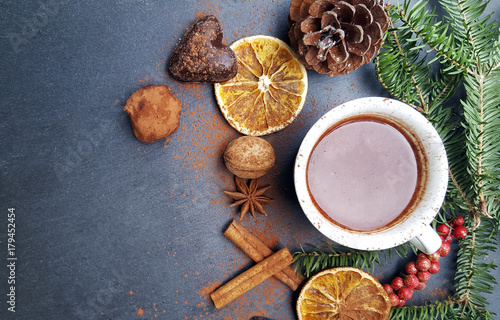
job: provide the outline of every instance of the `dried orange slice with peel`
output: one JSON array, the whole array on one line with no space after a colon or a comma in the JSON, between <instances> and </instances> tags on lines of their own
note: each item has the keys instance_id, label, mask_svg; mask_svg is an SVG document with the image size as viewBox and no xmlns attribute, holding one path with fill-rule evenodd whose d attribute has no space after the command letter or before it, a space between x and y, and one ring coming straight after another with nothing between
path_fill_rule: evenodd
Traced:
<instances>
[{"instance_id":1,"label":"dried orange slice with peel","mask_svg":"<svg viewBox=\"0 0 500 320\"><path fill-rule=\"evenodd\" d=\"M379 320L388 319L390 315L391 305L387 294L379 282L369 274L360 269L352 267L339 267L328 269L320 272L309 279L301 290L300 294L297 301L298 320L340 319L362 319Z\"/></svg>"},{"instance_id":2,"label":"dried orange slice with peel","mask_svg":"<svg viewBox=\"0 0 500 320\"><path fill-rule=\"evenodd\" d=\"M238 61L238 72L235 77L224 83L216 83L214 86L216 98L222 113L231 126L241 133L247 135L260 136L281 130L287 126L298 116L306 100L308 83L306 70L286 43L279 39L271 36L256 35L240 39L230 46L235 53Z\"/></svg>"}]
</instances>

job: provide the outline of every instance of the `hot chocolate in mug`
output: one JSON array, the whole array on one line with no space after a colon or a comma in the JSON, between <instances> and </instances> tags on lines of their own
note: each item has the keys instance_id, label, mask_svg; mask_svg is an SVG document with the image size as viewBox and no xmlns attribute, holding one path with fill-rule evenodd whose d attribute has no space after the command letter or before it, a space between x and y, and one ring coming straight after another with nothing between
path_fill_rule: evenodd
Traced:
<instances>
[{"instance_id":1,"label":"hot chocolate in mug","mask_svg":"<svg viewBox=\"0 0 500 320\"><path fill-rule=\"evenodd\" d=\"M332 240L347 247L363 250L379 250L394 247L409 241L423 252L429 254L438 250L442 242L439 236L430 225L442 205L448 184L448 163L443 143L433 126L423 115L408 105L396 100L379 97L372 97L353 100L334 108L319 119L310 129L302 142L296 157L294 171L294 182L298 200L306 216L319 231Z\"/></svg>"}]
</instances>

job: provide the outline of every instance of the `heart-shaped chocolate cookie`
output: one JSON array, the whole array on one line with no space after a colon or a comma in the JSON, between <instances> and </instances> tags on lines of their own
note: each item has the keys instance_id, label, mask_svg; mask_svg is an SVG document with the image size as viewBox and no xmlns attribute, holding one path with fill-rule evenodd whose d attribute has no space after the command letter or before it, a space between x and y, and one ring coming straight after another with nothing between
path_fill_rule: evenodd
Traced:
<instances>
[{"instance_id":1,"label":"heart-shaped chocolate cookie","mask_svg":"<svg viewBox=\"0 0 500 320\"><path fill-rule=\"evenodd\" d=\"M168 70L175 79L186 82L198 82L217 83L226 81L232 78L237 74L238 66L235 53L226 45L222 43L223 34L221 25L218 19L213 15L208 15L199 19L195 24L191 26L175 49L168 63Z\"/></svg>"}]
</instances>

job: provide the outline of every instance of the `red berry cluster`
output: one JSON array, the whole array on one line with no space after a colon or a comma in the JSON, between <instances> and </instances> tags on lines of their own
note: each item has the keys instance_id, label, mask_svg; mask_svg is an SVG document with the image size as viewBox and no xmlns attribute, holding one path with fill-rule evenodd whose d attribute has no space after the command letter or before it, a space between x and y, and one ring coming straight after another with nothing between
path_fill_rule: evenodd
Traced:
<instances>
[{"instance_id":1,"label":"red berry cluster","mask_svg":"<svg viewBox=\"0 0 500 320\"><path fill-rule=\"evenodd\" d=\"M425 288L427 282L430 278L431 274L436 274L440 269L439 259L447 255L450 250L450 243L453 239L453 236L458 239L463 239L467 234L467 230L463 225L464 221L463 216L459 215L449 223L450 227L445 224L440 224L435 228L442 240L442 246L433 254L418 253L416 261L407 263L405 267L405 275L396 277L388 284L382 285L388 294L392 306L401 306L405 305L406 301L410 300L415 290L421 290Z\"/></svg>"}]
</instances>

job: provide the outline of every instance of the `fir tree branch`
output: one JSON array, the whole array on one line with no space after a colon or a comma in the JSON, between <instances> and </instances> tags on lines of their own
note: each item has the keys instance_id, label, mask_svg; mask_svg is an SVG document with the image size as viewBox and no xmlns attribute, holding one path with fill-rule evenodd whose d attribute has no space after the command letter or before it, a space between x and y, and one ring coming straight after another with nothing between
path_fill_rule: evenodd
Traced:
<instances>
[{"instance_id":1,"label":"fir tree branch","mask_svg":"<svg viewBox=\"0 0 500 320\"><path fill-rule=\"evenodd\" d=\"M451 169L449 167L449 175L450 179L454 185L458 192L462 200L467 206L467 207L471 213L472 212L475 216L475 211L476 211L474 207L469 201L466 194L461 188L461 187Z\"/></svg>"},{"instance_id":2,"label":"fir tree branch","mask_svg":"<svg viewBox=\"0 0 500 320\"><path fill-rule=\"evenodd\" d=\"M333 267L346 266L358 267L367 271L373 271L375 265L382 265L382 255L384 256L384 260L392 256L392 251L394 251L400 256L406 256L408 252L408 245L404 244L394 248L382 251L360 251L347 248L338 249L324 242L322 243L327 249L321 249L317 246L307 245L314 250L308 253L301 245L301 251L294 253L294 261L295 269L305 273L306 277L324 269Z\"/></svg>"},{"instance_id":3,"label":"fir tree branch","mask_svg":"<svg viewBox=\"0 0 500 320\"><path fill-rule=\"evenodd\" d=\"M470 233L460 244L457 261L457 273L455 278L457 279L457 291L455 295L455 299L459 304L461 316L475 312L487 312L486 307L487 303L484 294L492 293L493 285L497 283L496 279L487 272L498 267L492 262L487 264L483 260L491 251L495 251L497 246L495 235L498 232L499 222L492 219L486 219L482 225L476 228L475 232ZM475 222L471 221L467 225L471 225Z\"/></svg>"},{"instance_id":4,"label":"fir tree branch","mask_svg":"<svg viewBox=\"0 0 500 320\"><path fill-rule=\"evenodd\" d=\"M482 164L483 157L484 129L484 75L478 75L479 99L479 112L478 112L480 120L479 125L478 142L477 146L479 155L477 163L477 173L478 177L481 177L483 169ZM481 178L478 181L479 195L478 193L480 203L479 206L480 209L479 212L488 216L489 216L486 211L485 200L486 202L482 189L484 182ZM479 65L480 63L479 59L476 53L476 58L478 59L476 63ZM471 42L474 48L474 40L471 38ZM474 49L473 52L477 52Z\"/></svg>"},{"instance_id":5,"label":"fir tree branch","mask_svg":"<svg viewBox=\"0 0 500 320\"><path fill-rule=\"evenodd\" d=\"M466 14L465 15L464 5L461 0L456 0L457 5L460 9L460 13L465 23L464 23L467 34L469 38L470 43L472 47L476 62L476 66L480 64L480 60L478 54L478 50L475 44L474 38L472 36L470 26L470 22ZM471 73L470 69L468 73Z\"/></svg>"},{"instance_id":6,"label":"fir tree branch","mask_svg":"<svg viewBox=\"0 0 500 320\"><path fill-rule=\"evenodd\" d=\"M432 103L433 104L437 103L439 100L444 99L448 96L454 87L453 84L457 79L457 77L455 76L453 76L450 82L446 83L446 84L437 94Z\"/></svg>"},{"instance_id":7,"label":"fir tree branch","mask_svg":"<svg viewBox=\"0 0 500 320\"><path fill-rule=\"evenodd\" d=\"M484 19L480 20L480 24L472 19L476 19L484 10L485 6L463 0L458 0L458 8L453 12L448 3L446 7L453 17L458 17L465 26L466 39L470 41L469 47L463 43L463 50L457 50L454 34L443 34L451 40L445 42L441 33L445 33L449 30L434 19L434 13L430 14L425 9L425 1L419 1L411 10L407 1L402 9L388 6L392 16L402 22L402 26L395 28L391 18L391 29L387 38L389 46L393 49L392 55L386 54L378 55L375 61L378 78L386 89L395 97L412 105L427 116L434 123L439 122L429 117L430 106L438 110L441 97L439 92L432 101L429 96L424 96L424 92L420 86L422 82L417 82L414 75L421 66L411 55L412 48L408 49L408 43L417 44L408 33L416 34L429 48L434 50L453 65L461 70L468 70L467 78L470 91L475 93L467 97L468 101L464 102L466 133L470 138L466 140L465 150L468 154L468 159L473 159L469 164L469 172L465 172L458 166L450 166L452 180L467 205L479 224L481 214L491 217L487 209L489 200L485 198L483 189L485 185L484 178L491 178L491 173L495 170L494 166L484 167L484 145L490 145L491 141L485 142L485 132L486 118L489 117L498 122L498 117L492 116L494 109L490 106L486 111L484 94L485 81L488 76L480 58L484 56L483 51L498 51L498 46L490 50L484 48L486 44L482 42L482 47L478 48L479 39L492 38L499 33L496 29L491 36L487 36L492 28L488 28L482 33L475 29L484 29ZM394 61L394 55L398 55L406 62L402 64L407 72L393 73L381 71L384 66L386 70L390 60ZM472 190L468 187L461 187L461 183L466 182L467 186L474 180L476 194L469 193L465 194L462 190ZM418 96L419 104L412 104L408 97ZM464 54L465 58L457 59L456 51ZM441 94L445 94L449 83L443 87ZM409 82L413 83L413 91L407 87ZM455 72L441 63L442 67L451 72ZM477 106L478 110L467 110L473 106ZM472 180L464 179L472 173ZM406 76L408 80L401 80L400 76ZM498 167L499 162L489 161ZM463 178L456 179L458 172ZM391 58L387 61L381 62L383 58ZM464 38L463 34L456 39ZM468 199L479 199L472 202ZM435 81L431 85L435 85L439 82ZM397 85L402 81L404 85ZM471 57L467 58L467 52ZM489 152L490 158L493 152ZM441 132L442 136L447 133ZM457 174L453 171L458 169Z\"/></svg>"},{"instance_id":8,"label":"fir tree branch","mask_svg":"<svg viewBox=\"0 0 500 320\"><path fill-rule=\"evenodd\" d=\"M426 116L440 134L448 154L450 183L444 203L434 222L445 221L460 214L465 217L465 224L469 232L468 236L459 242L455 280L455 294L447 300L428 303L423 306L412 306L393 308L391 319L418 319L422 318L443 319L491 319L485 294L491 294L497 280L490 273L498 267L492 262L484 262L491 252L497 250L498 242L495 238L500 230L500 138L500 33L500 26L495 22L488 22L493 13L484 14L488 1L476 0L438 0L446 13L440 21L433 12L426 10L427 0L419 0L412 7L409 0L404 0L403 4L385 6L390 18L390 27L384 38L385 42L375 60L377 78L391 96L408 104ZM300 252L295 255L296 265L309 273L317 271L321 268L348 265L367 267L380 262L381 252L391 255L391 250L374 253L339 250L329 247L329 254L317 248L312 253ZM467 95L457 105L447 105L449 99L462 84ZM399 255L406 256L409 245L395 248Z\"/></svg>"},{"instance_id":9,"label":"fir tree branch","mask_svg":"<svg viewBox=\"0 0 500 320\"><path fill-rule=\"evenodd\" d=\"M463 101L464 113L464 119L467 126L466 147L467 157L469 160L469 170L471 175L476 182L472 197L476 198L476 217L477 223L480 223L481 216L492 217L493 213L489 213L488 206L489 198L494 197L498 194L498 190L499 180L497 171L500 163L500 155L499 157L500 144L498 141L498 130L500 123L500 114L499 110L500 102L498 91L492 91L500 89L499 81L500 77L493 74L483 74L478 65L477 75L473 77L469 76L465 78L465 86L469 93L465 101Z\"/></svg>"},{"instance_id":10,"label":"fir tree branch","mask_svg":"<svg viewBox=\"0 0 500 320\"><path fill-rule=\"evenodd\" d=\"M485 240L486 235L484 223L491 227L493 220L497 225L492 230L498 230L499 208L498 197L500 181L498 169L500 165L500 144L497 139L500 126L500 76L496 71L499 67L498 55L492 54L500 51L499 41L488 41L484 39L498 39L498 24L485 24L490 15L480 19L486 5L474 0L441 0L453 23L450 29L444 27L425 10L425 1L419 1L411 9L407 0L403 6L391 10L391 18L402 24L397 28L392 24L390 33L387 34L387 45L375 60L377 76L385 88L389 88L396 98L406 97L406 92L424 92L415 88L407 88L408 83L414 80L409 73L396 73L390 69L396 55L409 64L406 70L424 69L412 57L414 53L408 44L413 43L418 51L424 48L410 34L414 35L441 59L432 59L429 63L438 62L441 70L458 75L463 79L467 95L461 105L463 112L458 115L461 120L461 129L455 129L442 123L445 118L444 113L446 109L443 105L446 96L424 96L431 112L423 112L436 127L444 141L450 161L450 179L451 183L445 204L453 215L464 213L468 216L470 235L463 243L463 248L459 253L457 273L457 297L453 308L455 317L475 315L487 315L485 294L490 291L490 284L496 282L488 272L497 267L492 264L486 265L480 261L488 254L485 248L496 250L497 245ZM395 64L393 68L401 68ZM419 81L418 85L425 84ZM449 63L453 68L447 67ZM463 43L459 48L458 43Z\"/></svg>"},{"instance_id":11,"label":"fir tree branch","mask_svg":"<svg viewBox=\"0 0 500 320\"><path fill-rule=\"evenodd\" d=\"M425 107L420 107L425 105L425 101L424 101L420 90L417 84L414 76L411 76L412 81L419 95L421 106L414 105L410 101L406 101L404 97L399 95L389 87L383 79L382 79L380 66L379 55L377 55L375 59L376 59L377 76L380 82L383 86L391 95L408 104L420 112L426 113ZM394 31L395 29L392 19L389 19L390 29L390 33L395 44L398 49L399 55L404 59L404 51L401 46L396 32ZM386 4L386 10L391 10L391 4ZM411 71L409 68L406 70Z\"/></svg>"},{"instance_id":12,"label":"fir tree branch","mask_svg":"<svg viewBox=\"0 0 500 320\"><path fill-rule=\"evenodd\" d=\"M432 320L440 319L444 320L455 319L481 319L483 320L492 319L491 314L486 310L482 310L475 308L470 310L466 308L467 314L461 314L462 308L465 302L457 299L449 298L442 301L430 301L421 306L411 306L395 307L391 309L391 313L390 320L405 319L434 319Z\"/></svg>"},{"instance_id":13,"label":"fir tree branch","mask_svg":"<svg viewBox=\"0 0 500 320\"><path fill-rule=\"evenodd\" d=\"M450 53L443 50L439 47L438 43L441 43L441 39L439 37L438 41L432 41L432 39L436 37L432 34L425 34L409 19L407 14L405 10L400 10L399 14L401 21L407 24L416 35L434 51L440 56L455 66L463 71L467 71L467 68L459 61L453 56ZM425 14L429 18L434 16L434 14L429 14L426 11ZM426 3L421 1L414 6L416 7L419 5L425 4ZM447 32L443 30L440 30L442 35Z\"/></svg>"},{"instance_id":14,"label":"fir tree branch","mask_svg":"<svg viewBox=\"0 0 500 320\"><path fill-rule=\"evenodd\" d=\"M495 71L500 68L500 62L497 62L499 63L493 66L492 67L490 71L491 72Z\"/></svg>"}]
</instances>

